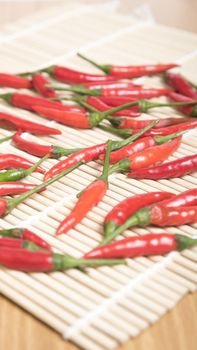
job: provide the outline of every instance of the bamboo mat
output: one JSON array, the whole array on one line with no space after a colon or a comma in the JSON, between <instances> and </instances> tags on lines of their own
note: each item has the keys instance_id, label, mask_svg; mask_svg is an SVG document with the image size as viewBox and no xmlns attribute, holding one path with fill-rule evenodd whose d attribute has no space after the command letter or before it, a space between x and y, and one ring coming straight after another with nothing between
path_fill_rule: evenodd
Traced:
<instances>
[{"instance_id":1,"label":"bamboo mat","mask_svg":"<svg viewBox=\"0 0 197 350\"><path fill-rule=\"evenodd\" d=\"M178 301L187 293L196 290L197 280L197 248L193 248L182 253L173 252L164 257L138 258L129 260L127 265L111 267L87 268L87 274L75 269L64 272L54 272L49 274L37 273L27 274L0 268L0 292L60 333L64 338L72 341L82 348L89 350L114 349L130 337L134 337L159 319L162 315L175 306ZM110 6L80 6L73 3L63 7L53 8L20 21L2 30L0 37L0 71L17 72L39 68L56 62L78 69L93 72L97 71L75 56L77 51L83 52L101 62L111 62L125 64L134 64L162 62L177 62L182 64L181 71L192 81L197 81L196 38L193 34L158 25L149 20L141 21L133 17L117 15ZM70 212L76 200L76 194L91 182L100 174L101 166L97 161L83 166L51 186L41 194L36 194L17 207L11 214L0 220L0 228L8 228L13 226L28 226L53 246L55 251L66 253L79 257L98 244L102 235L102 222L105 215L114 205L128 196L151 191L165 190L177 193L197 186L197 174L188 175L178 179L154 181L150 180L132 180L121 174L111 176L109 189L103 201L87 215L75 229L57 239L53 235L61 220ZM83 147L105 141L112 136L98 129L80 131L49 121L29 112L12 108L1 102L0 111L5 111L59 128L63 135L39 138L26 133L26 139L67 147ZM184 136L181 146L171 159L196 153L196 131L192 130ZM195 236L197 224L165 229L170 233L180 233ZM147 232L161 233L163 229L149 228L134 228L125 232L123 236L134 235L142 235ZM18 150L8 141L0 146L0 151L27 156L24 152ZM137 79L147 86L161 86L160 77ZM153 115L179 115L169 108L164 111L154 111ZM41 174L35 173L26 180L38 184L42 178ZM45 164L46 170L58 161L50 159ZM0 137L7 136L11 132L0 129ZM36 157L27 155L30 160L37 161ZM1 91L11 91L11 89L1 89Z\"/></svg>"}]
</instances>

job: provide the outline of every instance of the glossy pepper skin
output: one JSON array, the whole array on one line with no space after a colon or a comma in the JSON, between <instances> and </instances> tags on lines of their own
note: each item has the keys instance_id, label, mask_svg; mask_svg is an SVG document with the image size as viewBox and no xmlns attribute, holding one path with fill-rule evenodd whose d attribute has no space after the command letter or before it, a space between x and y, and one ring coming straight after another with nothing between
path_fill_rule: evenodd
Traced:
<instances>
[{"instance_id":1,"label":"glossy pepper skin","mask_svg":"<svg viewBox=\"0 0 197 350\"><path fill-rule=\"evenodd\" d=\"M127 158L123 159L117 163L114 164L110 170L111 174L112 173L116 171L131 172L132 170L136 170L153 165L160 163L166 159L175 152L180 145L181 141L181 137L178 137L173 140L168 142L161 145L150 147L139 152Z\"/></svg>"},{"instance_id":2,"label":"glossy pepper skin","mask_svg":"<svg viewBox=\"0 0 197 350\"><path fill-rule=\"evenodd\" d=\"M191 224L197 222L197 206L191 206L185 207L187 206L175 207L169 207L162 205L159 203L149 207L145 207L139 210L133 215L128 218L125 223L118 227L116 230L109 234L103 242L105 244L110 242L125 230L133 226L146 226L152 224L160 227L171 226L178 226L186 224Z\"/></svg>"},{"instance_id":3,"label":"glossy pepper skin","mask_svg":"<svg viewBox=\"0 0 197 350\"><path fill-rule=\"evenodd\" d=\"M34 134L41 135L56 135L61 134L61 131L57 129L53 128L37 123L27 120L23 119L13 115L1 112L0 113L0 125L2 121L4 122L6 126L11 124L11 127L15 126L14 127L15 129L20 130L26 131Z\"/></svg>"},{"instance_id":4,"label":"glossy pepper skin","mask_svg":"<svg viewBox=\"0 0 197 350\"><path fill-rule=\"evenodd\" d=\"M176 92L189 97L195 100L197 100L197 94L193 87L182 75L178 74L170 73L166 73L165 78L166 81Z\"/></svg>"},{"instance_id":5,"label":"glossy pepper skin","mask_svg":"<svg viewBox=\"0 0 197 350\"><path fill-rule=\"evenodd\" d=\"M173 64L173 63L145 65L140 65L136 66L132 65L126 66L119 66L108 64L99 64L83 55L79 53L78 52L78 56L95 66L99 69L103 71L104 73L113 75L120 78L134 78L146 75L150 75L157 74L164 72L168 70L176 67L180 65L176 64Z\"/></svg>"},{"instance_id":6,"label":"glossy pepper skin","mask_svg":"<svg viewBox=\"0 0 197 350\"><path fill-rule=\"evenodd\" d=\"M58 158L63 156L67 156L76 152L80 150L79 148L73 149L66 149L61 147L50 145L50 146L34 143L36 142L31 142L23 138L23 133L20 131L13 136L12 140L17 147L22 150L28 153L36 156L41 157L45 156L47 154L52 158Z\"/></svg>"},{"instance_id":7,"label":"glossy pepper skin","mask_svg":"<svg viewBox=\"0 0 197 350\"><path fill-rule=\"evenodd\" d=\"M94 89L99 89L103 88L110 89L116 88L123 89L127 89L138 88L143 87L139 84L137 84L130 82L132 81L118 81L114 80L116 81L102 82L98 83L100 82L89 83L83 84L84 88L91 90Z\"/></svg>"},{"instance_id":8,"label":"glossy pepper skin","mask_svg":"<svg viewBox=\"0 0 197 350\"><path fill-rule=\"evenodd\" d=\"M30 89L32 88L32 84L31 80L27 79L28 78L18 76L13 74L4 73L0 73L0 87L8 87L18 89Z\"/></svg>"},{"instance_id":9,"label":"glossy pepper skin","mask_svg":"<svg viewBox=\"0 0 197 350\"><path fill-rule=\"evenodd\" d=\"M197 188L193 188L185 191L177 195L173 196L173 197L160 202L159 205L160 206L164 206L170 208L175 208L187 206L196 206L197 204Z\"/></svg>"},{"instance_id":10,"label":"glossy pepper skin","mask_svg":"<svg viewBox=\"0 0 197 350\"><path fill-rule=\"evenodd\" d=\"M44 159L41 159L31 167L29 169L25 169L21 168L9 170L2 172L0 172L0 183L3 182L10 182L17 181L29 175L31 175L31 173L35 171L38 166L42 163Z\"/></svg>"},{"instance_id":11,"label":"glossy pepper skin","mask_svg":"<svg viewBox=\"0 0 197 350\"><path fill-rule=\"evenodd\" d=\"M138 171L131 172L131 173L127 175L132 178L139 179L150 179L154 180L163 179L167 179L171 178L180 177L191 173L197 170L197 155L193 155L191 156L186 156L167 163L161 165L148 168L139 169Z\"/></svg>"},{"instance_id":12,"label":"glossy pepper skin","mask_svg":"<svg viewBox=\"0 0 197 350\"><path fill-rule=\"evenodd\" d=\"M152 137L152 136L143 137L139 139L134 142L120 148L121 149L116 150L110 154L110 164L116 163L117 162L125 158L127 158L138 152L140 152L146 149L154 146L163 144L181 135L178 133L173 133L175 134L171 134L164 136L156 136ZM102 156L99 156L100 159L104 159L104 155L100 155Z\"/></svg>"},{"instance_id":13,"label":"glossy pepper skin","mask_svg":"<svg viewBox=\"0 0 197 350\"><path fill-rule=\"evenodd\" d=\"M33 166L34 164L28 160L23 157L13 154L0 154L0 170L8 169L13 168L20 168L27 169ZM44 168L38 167L37 166L36 171L44 174L45 172Z\"/></svg>"},{"instance_id":14,"label":"glossy pepper skin","mask_svg":"<svg viewBox=\"0 0 197 350\"><path fill-rule=\"evenodd\" d=\"M20 194L25 192L35 187L37 185L27 183L19 182L20 181L16 181L14 182L0 182L0 196L13 195Z\"/></svg>"},{"instance_id":15,"label":"glossy pepper skin","mask_svg":"<svg viewBox=\"0 0 197 350\"><path fill-rule=\"evenodd\" d=\"M92 266L113 265L118 264L125 263L125 260L121 259L109 259L111 260L103 259L93 259L89 260L83 259L77 259L70 256L63 255L46 251L30 251L26 249L15 249L8 247L0 247L0 265L12 269L27 272L44 272L64 270L71 268L78 267Z\"/></svg>"},{"instance_id":16,"label":"glossy pepper skin","mask_svg":"<svg viewBox=\"0 0 197 350\"><path fill-rule=\"evenodd\" d=\"M24 228L17 228L16 226L16 228L0 230L0 237L6 237L10 238L26 240L34 243L38 246L49 251L51 251L52 248L51 247L48 243L36 234L28 229Z\"/></svg>"},{"instance_id":17,"label":"glossy pepper skin","mask_svg":"<svg viewBox=\"0 0 197 350\"><path fill-rule=\"evenodd\" d=\"M144 120L137 119L137 120L126 117L116 118L115 119L111 117L109 120L113 126L115 126L121 129L128 129L130 128L135 129L139 129L143 128L150 123L153 119L142 119ZM167 118L161 118L157 124L156 124L155 128L158 128L170 126L176 124L180 124L184 122L185 121L184 118L177 118L169 117ZM133 112L131 113L135 113L137 112Z\"/></svg>"},{"instance_id":18,"label":"glossy pepper skin","mask_svg":"<svg viewBox=\"0 0 197 350\"><path fill-rule=\"evenodd\" d=\"M196 105L192 106L177 106L176 108L184 114L188 116L195 117L197 117L197 97L195 100L190 97L182 95L182 94L174 92L172 92L169 94L169 98L174 102L183 103L189 103L193 101L196 101Z\"/></svg>"},{"instance_id":19,"label":"glossy pepper skin","mask_svg":"<svg viewBox=\"0 0 197 350\"><path fill-rule=\"evenodd\" d=\"M105 162L103 167L103 171L101 176L82 191L80 194L79 198L72 211L60 224L56 232L57 235L59 235L67 232L78 224L92 208L100 202L106 193L108 188L108 182L109 164L109 160L111 148L111 141L108 141L107 146Z\"/></svg>"},{"instance_id":20,"label":"glossy pepper skin","mask_svg":"<svg viewBox=\"0 0 197 350\"><path fill-rule=\"evenodd\" d=\"M106 216L104 220L104 240L114 231L121 225L132 215L137 211L142 208L148 205L169 199L174 197L175 196L171 193L167 192L152 192L148 193L137 195L127 198L116 205Z\"/></svg>"},{"instance_id":21,"label":"glossy pepper skin","mask_svg":"<svg viewBox=\"0 0 197 350\"><path fill-rule=\"evenodd\" d=\"M25 109L32 111L34 105L38 105L48 107L60 109L66 109L67 111L67 106L62 105L60 102L52 101L48 100L44 97L40 97L14 92L12 93L1 94L0 97L2 99L11 105L18 108Z\"/></svg>"},{"instance_id":22,"label":"glossy pepper skin","mask_svg":"<svg viewBox=\"0 0 197 350\"><path fill-rule=\"evenodd\" d=\"M100 155L105 154L106 150L106 143L101 143L103 144L99 144L85 148L82 150L72 155L56 164L49 169L46 173L44 179L46 180L60 173L71 166L75 164L79 161L89 162L89 161L97 159ZM124 146L134 141L139 137L145 133L147 129L153 127L155 122L154 122L134 135L122 141L113 141L112 144L112 150L115 150Z\"/></svg>"},{"instance_id":23,"label":"glossy pepper skin","mask_svg":"<svg viewBox=\"0 0 197 350\"><path fill-rule=\"evenodd\" d=\"M91 106L95 108L99 111L103 112L108 110L112 107L110 106L97 97L91 96L90 96L86 98L86 102ZM137 117L141 114L138 112L136 112L129 109L124 109L124 110L114 113L113 116L125 116L133 118Z\"/></svg>"},{"instance_id":24,"label":"glossy pepper skin","mask_svg":"<svg viewBox=\"0 0 197 350\"><path fill-rule=\"evenodd\" d=\"M113 242L109 244L97 247L92 250L84 255L84 259L97 259L126 258L132 258L142 256L163 255L176 250L181 251L192 246L197 244L197 240L183 235L179 235L166 233L156 234L149 233L142 236L138 236L130 237Z\"/></svg>"},{"instance_id":25,"label":"glossy pepper skin","mask_svg":"<svg viewBox=\"0 0 197 350\"><path fill-rule=\"evenodd\" d=\"M49 98L53 98L57 96L57 95L53 89L49 88L48 88L45 86L51 82L42 74L36 73L38 74L33 75L32 80L33 88L40 94L45 97Z\"/></svg>"}]
</instances>

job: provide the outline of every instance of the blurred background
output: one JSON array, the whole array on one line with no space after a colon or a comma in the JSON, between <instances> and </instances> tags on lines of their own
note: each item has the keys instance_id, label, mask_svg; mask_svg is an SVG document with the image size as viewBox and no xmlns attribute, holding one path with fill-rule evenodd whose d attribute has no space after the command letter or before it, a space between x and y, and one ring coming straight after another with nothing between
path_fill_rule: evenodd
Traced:
<instances>
[{"instance_id":1,"label":"blurred background","mask_svg":"<svg viewBox=\"0 0 197 350\"><path fill-rule=\"evenodd\" d=\"M158 23L162 24L197 33L197 23L196 19L197 9L197 0L127 0L111 0L117 3L117 12L130 15L133 11L136 15L143 13L146 15L151 15ZM0 0L0 26L10 23L15 20L26 15L29 15L39 10L43 10L58 5L76 2L88 4L100 4L110 2L106 0L80 0L76 1L68 0Z\"/></svg>"}]
</instances>

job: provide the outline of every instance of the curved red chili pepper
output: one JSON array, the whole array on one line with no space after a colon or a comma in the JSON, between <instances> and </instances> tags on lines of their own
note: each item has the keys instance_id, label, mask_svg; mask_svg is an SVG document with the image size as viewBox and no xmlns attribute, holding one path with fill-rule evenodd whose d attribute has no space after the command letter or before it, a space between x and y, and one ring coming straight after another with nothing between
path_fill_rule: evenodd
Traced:
<instances>
[{"instance_id":1,"label":"curved red chili pepper","mask_svg":"<svg viewBox=\"0 0 197 350\"><path fill-rule=\"evenodd\" d=\"M177 92L181 94L189 97L195 100L197 100L197 94L193 87L192 86L184 77L179 74L172 73L168 73L167 75L166 73L165 79L170 86Z\"/></svg>"},{"instance_id":2,"label":"curved red chili pepper","mask_svg":"<svg viewBox=\"0 0 197 350\"><path fill-rule=\"evenodd\" d=\"M1 196L12 195L20 194L25 192L35 187L37 185L24 183L22 182L16 181L14 182L0 182L0 194Z\"/></svg>"},{"instance_id":3,"label":"curved red chili pepper","mask_svg":"<svg viewBox=\"0 0 197 350\"><path fill-rule=\"evenodd\" d=\"M139 152L114 164L110 170L110 173L117 172L115 171L129 172L153 165L157 164L162 162L175 152L179 146L181 142L181 137L178 137L173 140L168 142L161 145L150 147Z\"/></svg>"},{"instance_id":4,"label":"curved red chili pepper","mask_svg":"<svg viewBox=\"0 0 197 350\"><path fill-rule=\"evenodd\" d=\"M107 111L112 107L108 105L107 104L97 97L89 96L91 97L87 97L86 102L91 106L97 109L97 110L102 112ZM124 109L124 110L114 113L113 116L124 116L132 117L137 117L141 114L138 112L133 111L130 109Z\"/></svg>"},{"instance_id":5,"label":"curved red chili pepper","mask_svg":"<svg viewBox=\"0 0 197 350\"><path fill-rule=\"evenodd\" d=\"M26 140L22 137L23 133L20 131L14 134L12 139L15 144L18 148L31 154L36 156L41 157L45 156L47 154L52 158L58 158L63 156L67 156L80 150L79 148L73 149L68 149L56 146L50 145L50 146L39 144Z\"/></svg>"},{"instance_id":6,"label":"curved red chili pepper","mask_svg":"<svg viewBox=\"0 0 197 350\"><path fill-rule=\"evenodd\" d=\"M115 118L115 119L111 117L110 119L109 119L112 125L117 127L121 129L128 129L130 128L135 129L139 129L143 128L152 122L153 119L149 119L137 120L129 118L124 117L120 118ZM186 120L188 119L180 117L182 118L167 117L169 118L164 118L160 119L158 123L155 126L155 128L158 128L170 126L176 124L181 124ZM135 113L137 112L133 112L131 113Z\"/></svg>"},{"instance_id":7,"label":"curved red chili pepper","mask_svg":"<svg viewBox=\"0 0 197 350\"><path fill-rule=\"evenodd\" d=\"M79 198L72 211L61 223L56 232L56 236L67 232L78 224L92 208L100 202L104 196L108 188L109 161L110 154L111 148L111 141L108 141L107 146L105 162L103 167L103 171L101 176L82 191L80 194Z\"/></svg>"},{"instance_id":8,"label":"curved red chili pepper","mask_svg":"<svg viewBox=\"0 0 197 350\"><path fill-rule=\"evenodd\" d=\"M107 237L121 225L132 215L141 208L154 203L159 202L172 197L173 199L174 195L172 193L166 192L152 192L148 193L137 195L127 198L116 205L107 215L104 220L104 240L102 241L105 241L106 237Z\"/></svg>"},{"instance_id":9,"label":"curved red chili pepper","mask_svg":"<svg viewBox=\"0 0 197 350\"><path fill-rule=\"evenodd\" d=\"M20 168L27 169L33 166L35 164L22 157L15 154L0 154L0 170L12 168ZM45 172L45 170L43 168L39 167L36 170L36 171L44 174Z\"/></svg>"},{"instance_id":10,"label":"curved red chili pepper","mask_svg":"<svg viewBox=\"0 0 197 350\"><path fill-rule=\"evenodd\" d=\"M2 112L0 112L0 123L1 125L1 121L5 122L5 124L8 124L15 127L18 130L28 131L28 132L39 135L54 135L61 134L61 131L57 129L46 126L38 123L32 122L28 120L23 119L16 116L12 115Z\"/></svg>"},{"instance_id":11,"label":"curved red chili pepper","mask_svg":"<svg viewBox=\"0 0 197 350\"><path fill-rule=\"evenodd\" d=\"M187 103L194 102L195 100L189 97L173 92L172 91L169 95L170 99L175 102ZM176 108L182 112L184 114L189 115L187 116L197 117L197 107L195 106L191 106L187 105L189 106L177 106ZM197 105L197 102L196 103Z\"/></svg>"},{"instance_id":12,"label":"curved red chili pepper","mask_svg":"<svg viewBox=\"0 0 197 350\"><path fill-rule=\"evenodd\" d=\"M171 178L180 177L191 173L197 170L197 155L191 155L193 156L189 156L183 157L167 163L149 168L145 168L129 173L128 176L132 178L139 179L150 179L154 180L161 179L167 179Z\"/></svg>"},{"instance_id":13,"label":"curved red chili pepper","mask_svg":"<svg viewBox=\"0 0 197 350\"><path fill-rule=\"evenodd\" d=\"M68 168L79 161L82 161L86 162L97 159L100 155L105 153L106 149L106 143L103 143L88 147L74 154L54 165L45 175L45 180L46 180L50 178ZM121 141L114 141L112 144L112 150L115 150L120 148L134 141L144 133L147 128L149 128L153 127L153 126L152 122L151 124L134 135L131 136L125 140Z\"/></svg>"},{"instance_id":14,"label":"curved red chili pepper","mask_svg":"<svg viewBox=\"0 0 197 350\"><path fill-rule=\"evenodd\" d=\"M135 153L143 151L143 150L154 146L163 144L179 136L179 132L174 134L170 134L166 136L153 136L155 137L150 136L144 137L117 150L113 152L111 152L110 157L110 164L116 163L121 160L125 158L131 157ZM102 155L98 157L101 159L104 159L104 155ZM142 169L138 170L141 171Z\"/></svg>"},{"instance_id":15,"label":"curved red chili pepper","mask_svg":"<svg viewBox=\"0 0 197 350\"><path fill-rule=\"evenodd\" d=\"M113 242L109 244L97 247L92 250L84 255L84 259L97 259L126 258L132 258L140 256L163 255L172 251L176 250L181 251L192 246L197 244L197 240L186 236L166 233L156 234L149 233L151 234L146 234L140 237L138 236L130 237Z\"/></svg>"},{"instance_id":16,"label":"curved red chili pepper","mask_svg":"<svg viewBox=\"0 0 197 350\"><path fill-rule=\"evenodd\" d=\"M33 75L32 80L33 87L34 87L36 91L45 97L52 98L56 97L57 95L54 90L45 86L46 85L50 83L50 81L42 74L38 74L40 73Z\"/></svg>"},{"instance_id":17,"label":"curved red chili pepper","mask_svg":"<svg viewBox=\"0 0 197 350\"><path fill-rule=\"evenodd\" d=\"M60 66L53 66L48 68L47 67L44 71L48 72L48 73L53 76L53 78L62 82L70 84L75 84L93 82L100 82L113 81L117 79L113 76L107 75L109 76L98 74L93 74L81 72L76 70Z\"/></svg>"},{"instance_id":18,"label":"curved red chili pepper","mask_svg":"<svg viewBox=\"0 0 197 350\"><path fill-rule=\"evenodd\" d=\"M0 237L9 237L17 239L20 238L24 240L27 240L34 243L44 249L51 251L52 248L51 247L48 243L36 234L33 232L25 228L11 228L13 229L8 229L0 230Z\"/></svg>"},{"instance_id":19,"label":"curved red chili pepper","mask_svg":"<svg viewBox=\"0 0 197 350\"><path fill-rule=\"evenodd\" d=\"M176 208L184 206L196 206L197 204L197 188L193 188L183 192L169 199L163 201L159 203L159 206L166 206L164 207L172 208L172 207Z\"/></svg>"},{"instance_id":20,"label":"curved red chili pepper","mask_svg":"<svg viewBox=\"0 0 197 350\"><path fill-rule=\"evenodd\" d=\"M121 259L109 259L111 260L103 259L92 259L88 260L84 259L77 259L70 256L63 255L46 251L33 251L26 249L22 248L16 248L16 249L8 247L0 247L0 264L8 268L21 271L28 272L45 272L63 270L76 267L94 266L111 265L125 263L125 260Z\"/></svg>"},{"instance_id":21,"label":"curved red chili pepper","mask_svg":"<svg viewBox=\"0 0 197 350\"><path fill-rule=\"evenodd\" d=\"M43 106L57 109L66 110L70 110L71 107L73 108L73 106L71 106L64 105L57 101L50 101L43 97L39 97L25 94L17 93L16 92L12 93L0 94L0 98L4 100L9 104L13 106L18 108L30 110L34 110L33 107L35 105ZM77 111L81 111L81 107L74 107L76 112Z\"/></svg>"},{"instance_id":22,"label":"curved red chili pepper","mask_svg":"<svg viewBox=\"0 0 197 350\"><path fill-rule=\"evenodd\" d=\"M99 64L83 55L78 53L78 56L95 66L107 74L110 74L120 78L133 78L142 76L147 75L159 74L160 73L165 72L165 71L176 67L180 65L177 64L171 64L173 63L168 64L164 64L140 65L136 66L132 65L126 66L119 66L108 64Z\"/></svg>"},{"instance_id":23,"label":"curved red chili pepper","mask_svg":"<svg viewBox=\"0 0 197 350\"><path fill-rule=\"evenodd\" d=\"M1 73L0 74L0 87L8 87L18 89L30 89L32 88L32 84L31 80L27 79L28 78L18 76L13 74Z\"/></svg>"}]
</instances>

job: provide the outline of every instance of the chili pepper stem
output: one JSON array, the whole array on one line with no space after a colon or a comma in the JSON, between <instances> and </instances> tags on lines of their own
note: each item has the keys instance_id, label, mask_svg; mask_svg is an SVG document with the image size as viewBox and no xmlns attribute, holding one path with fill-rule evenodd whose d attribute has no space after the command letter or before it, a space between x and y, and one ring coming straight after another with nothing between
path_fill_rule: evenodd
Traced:
<instances>
[{"instance_id":1,"label":"chili pepper stem","mask_svg":"<svg viewBox=\"0 0 197 350\"><path fill-rule=\"evenodd\" d=\"M77 56L88 62L99 69L100 70L102 70L105 74L109 74L110 72L110 68L111 66L107 64L102 64L104 65L99 64L83 55L84 54L78 53L77 52Z\"/></svg>"},{"instance_id":2,"label":"chili pepper stem","mask_svg":"<svg viewBox=\"0 0 197 350\"><path fill-rule=\"evenodd\" d=\"M144 226L149 224L150 223L149 212L149 208L146 207L139 210L127 220L124 224L120 226L113 232L107 236L102 240L101 245L109 243L113 240L120 234L127 229L133 226L142 225Z\"/></svg>"},{"instance_id":3,"label":"chili pepper stem","mask_svg":"<svg viewBox=\"0 0 197 350\"><path fill-rule=\"evenodd\" d=\"M78 167L83 164L82 160L81 162L79 162L73 166L58 174L52 178L45 182L44 182L41 184L32 189L33 190L28 191L21 195L16 198L9 199L7 203L7 209L6 214L10 213L15 207L35 193L39 192L39 191L48 186L56 181L60 179L64 176L71 172ZM48 155L44 157L45 159L49 156Z\"/></svg>"},{"instance_id":4,"label":"chili pepper stem","mask_svg":"<svg viewBox=\"0 0 197 350\"><path fill-rule=\"evenodd\" d=\"M77 259L69 256L65 256L60 254L54 253L53 256L53 264L54 270L64 270L70 268L86 266L88 267L94 266L111 265L121 264L126 262L126 260L124 259L89 259L91 260L85 259Z\"/></svg>"},{"instance_id":5,"label":"chili pepper stem","mask_svg":"<svg viewBox=\"0 0 197 350\"><path fill-rule=\"evenodd\" d=\"M110 159L110 154L112 146L112 142L110 139L107 143L107 147L105 159L103 167L102 175L98 178L106 182L107 184L108 182L109 171Z\"/></svg>"},{"instance_id":6,"label":"chili pepper stem","mask_svg":"<svg viewBox=\"0 0 197 350\"><path fill-rule=\"evenodd\" d=\"M13 135L5 137L1 139L0 140L0 144L5 142L11 139L12 139Z\"/></svg>"},{"instance_id":7,"label":"chili pepper stem","mask_svg":"<svg viewBox=\"0 0 197 350\"><path fill-rule=\"evenodd\" d=\"M161 107L171 107L188 106L197 104L197 101L187 102L173 102L161 103L151 102L147 100L139 100L137 103L138 106L139 104L140 111L146 113L149 109Z\"/></svg>"},{"instance_id":8,"label":"chili pepper stem","mask_svg":"<svg viewBox=\"0 0 197 350\"><path fill-rule=\"evenodd\" d=\"M31 167L28 169L23 172L25 172L25 176L27 176L31 174L35 169L36 171L36 168L38 168L40 164L44 162L45 160L49 158L49 155L48 154L46 155L37 162Z\"/></svg>"},{"instance_id":9,"label":"chili pepper stem","mask_svg":"<svg viewBox=\"0 0 197 350\"><path fill-rule=\"evenodd\" d=\"M191 238L187 236L177 234L176 236L177 250L180 251L181 251L192 246L197 244L197 239Z\"/></svg>"}]
</instances>

